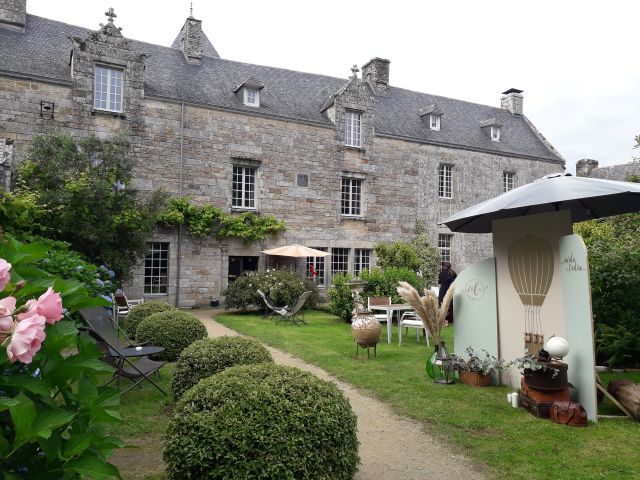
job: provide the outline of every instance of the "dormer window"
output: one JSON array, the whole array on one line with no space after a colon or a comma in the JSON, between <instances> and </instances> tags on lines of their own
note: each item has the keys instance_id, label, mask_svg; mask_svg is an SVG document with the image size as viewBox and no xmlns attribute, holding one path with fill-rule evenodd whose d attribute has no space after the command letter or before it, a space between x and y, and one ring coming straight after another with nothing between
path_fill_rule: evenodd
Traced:
<instances>
[{"instance_id":1,"label":"dormer window","mask_svg":"<svg viewBox=\"0 0 640 480\"><path fill-rule=\"evenodd\" d=\"M481 128L485 131L485 135L488 134L491 140L496 142L500 142L502 137L501 129L502 125L497 122L495 118L491 118L481 122Z\"/></svg>"},{"instance_id":2,"label":"dormer window","mask_svg":"<svg viewBox=\"0 0 640 480\"><path fill-rule=\"evenodd\" d=\"M122 113L123 109L122 107L123 99L123 88L124 70L97 65L95 67L94 96L94 109L99 110Z\"/></svg>"},{"instance_id":3,"label":"dormer window","mask_svg":"<svg viewBox=\"0 0 640 480\"><path fill-rule=\"evenodd\" d=\"M258 80L253 77L249 77L248 79L238 85L234 90L234 92L243 105L251 107L260 107L260 91L265 87Z\"/></svg>"},{"instance_id":4,"label":"dormer window","mask_svg":"<svg viewBox=\"0 0 640 480\"><path fill-rule=\"evenodd\" d=\"M428 124L429 129L435 131L440 131L441 127L441 118L443 114L442 110L435 104L431 104L422 109L421 108L419 113L424 122Z\"/></svg>"},{"instance_id":5,"label":"dormer window","mask_svg":"<svg viewBox=\"0 0 640 480\"><path fill-rule=\"evenodd\" d=\"M440 131L441 117L440 115L430 114L429 117L429 121L430 129L436 131Z\"/></svg>"},{"instance_id":6,"label":"dormer window","mask_svg":"<svg viewBox=\"0 0 640 480\"><path fill-rule=\"evenodd\" d=\"M499 142L501 137L501 131L500 126L495 125L491 125L491 140L497 142Z\"/></svg>"},{"instance_id":7,"label":"dormer window","mask_svg":"<svg viewBox=\"0 0 640 480\"><path fill-rule=\"evenodd\" d=\"M259 89L244 87L244 104L248 106L256 107L260 107L259 94Z\"/></svg>"}]
</instances>

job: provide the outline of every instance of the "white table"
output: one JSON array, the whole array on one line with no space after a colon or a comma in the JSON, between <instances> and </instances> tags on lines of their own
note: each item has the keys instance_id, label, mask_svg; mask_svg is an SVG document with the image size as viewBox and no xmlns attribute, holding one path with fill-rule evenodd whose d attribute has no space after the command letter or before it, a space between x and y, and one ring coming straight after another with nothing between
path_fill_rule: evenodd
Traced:
<instances>
[{"instance_id":1,"label":"white table","mask_svg":"<svg viewBox=\"0 0 640 480\"><path fill-rule=\"evenodd\" d=\"M369 310L385 311L387 316L387 329L388 343L391 343L392 331L392 320L393 312L397 311L399 312L407 310L414 310L409 304L388 304L386 305L370 305ZM400 323L398 320L399 336L400 334Z\"/></svg>"}]
</instances>

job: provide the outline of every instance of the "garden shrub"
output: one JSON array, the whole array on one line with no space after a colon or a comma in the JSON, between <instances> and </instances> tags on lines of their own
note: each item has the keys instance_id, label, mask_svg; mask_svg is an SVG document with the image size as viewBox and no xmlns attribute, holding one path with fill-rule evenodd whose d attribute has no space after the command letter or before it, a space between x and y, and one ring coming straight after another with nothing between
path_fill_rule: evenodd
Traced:
<instances>
[{"instance_id":1,"label":"garden shrub","mask_svg":"<svg viewBox=\"0 0 640 480\"><path fill-rule=\"evenodd\" d=\"M173 308L149 316L138 324L135 337L137 342L147 342L151 345L164 347L166 351L154 356L158 360L176 361L184 349L197 340L208 337L206 328L198 318L187 312Z\"/></svg>"},{"instance_id":2,"label":"garden shrub","mask_svg":"<svg viewBox=\"0 0 640 480\"><path fill-rule=\"evenodd\" d=\"M284 268L257 272L246 272L229 285L225 293L225 309L235 308L246 311L249 306L254 305L266 311L266 306L256 290L261 289L272 302L278 306L293 305L300 296L306 291L313 291L305 306L314 307L320 299L317 287L311 280L301 276L291 269Z\"/></svg>"},{"instance_id":3,"label":"garden shrub","mask_svg":"<svg viewBox=\"0 0 640 480\"><path fill-rule=\"evenodd\" d=\"M153 314L175 309L175 308L166 302L156 301L149 301L136 306L131 309L124 322L126 331L129 336L134 337L139 324L148 317Z\"/></svg>"},{"instance_id":4,"label":"garden shrub","mask_svg":"<svg viewBox=\"0 0 640 480\"><path fill-rule=\"evenodd\" d=\"M351 281L349 274L338 273L333 276L332 284L328 291L328 295L330 300L329 305L329 309L331 313L346 322L351 322L352 314L354 307L351 291L347 283Z\"/></svg>"},{"instance_id":5,"label":"garden shrub","mask_svg":"<svg viewBox=\"0 0 640 480\"><path fill-rule=\"evenodd\" d=\"M640 324L637 319L640 308L640 214L636 213L577 223L573 230L583 238L587 247L590 268L592 303L596 330L596 350L598 362L618 367L624 366L631 367L640 366L640 343L632 340L640 337Z\"/></svg>"},{"instance_id":6,"label":"garden shrub","mask_svg":"<svg viewBox=\"0 0 640 480\"><path fill-rule=\"evenodd\" d=\"M379 243L375 245L376 256L378 257L377 265L384 270L391 268L402 268L420 272L425 281L426 286L437 285L438 275L441 269L441 257L437 248L431 243L423 221L417 221L415 225L415 237L408 242L398 241L390 243Z\"/></svg>"},{"instance_id":7,"label":"garden shrub","mask_svg":"<svg viewBox=\"0 0 640 480\"><path fill-rule=\"evenodd\" d=\"M172 389L177 400L187 390L195 385L202 379L220 372L231 366L266 363L273 363L272 357L268 350L259 342L250 338L231 336L224 336L213 339L207 338L195 341L184 350L180 356L173 373L172 382Z\"/></svg>"},{"instance_id":8,"label":"garden shrub","mask_svg":"<svg viewBox=\"0 0 640 480\"><path fill-rule=\"evenodd\" d=\"M375 268L370 271L362 271L360 275L360 280L367 282L362 295L365 302L367 297L380 296L392 298L392 303L402 303L403 301L397 292L398 282L403 281L407 282L413 286L422 295L426 284L423 278L418 275L415 271L405 268L390 267L382 271L380 268Z\"/></svg>"},{"instance_id":9,"label":"garden shrub","mask_svg":"<svg viewBox=\"0 0 640 480\"><path fill-rule=\"evenodd\" d=\"M231 367L220 373L204 379L185 393L177 404L173 418L168 427L164 455L169 479L254 479L258 478L331 480L352 479L357 469L358 449L356 418L347 399L334 384L320 379L299 369L271 364Z\"/></svg>"}]
</instances>

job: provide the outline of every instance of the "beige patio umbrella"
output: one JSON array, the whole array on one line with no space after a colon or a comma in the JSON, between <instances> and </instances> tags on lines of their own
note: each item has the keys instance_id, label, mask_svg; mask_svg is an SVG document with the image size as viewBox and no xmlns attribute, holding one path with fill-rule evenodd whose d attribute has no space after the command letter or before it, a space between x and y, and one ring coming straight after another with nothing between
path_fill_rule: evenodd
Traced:
<instances>
[{"instance_id":1,"label":"beige patio umbrella","mask_svg":"<svg viewBox=\"0 0 640 480\"><path fill-rule=\"evenodd\" d=\"M284 246L262 251L262 253L269 255L292 257L325 257L330 255L330 253L297 244L292 245Z\"/></svg>"}]
</instances>

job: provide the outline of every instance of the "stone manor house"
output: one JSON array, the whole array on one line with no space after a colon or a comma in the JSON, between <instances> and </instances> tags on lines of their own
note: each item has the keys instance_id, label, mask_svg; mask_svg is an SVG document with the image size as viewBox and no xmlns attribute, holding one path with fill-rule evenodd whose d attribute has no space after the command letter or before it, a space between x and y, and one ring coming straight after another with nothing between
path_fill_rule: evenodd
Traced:
<instances>
[{"instance_id":1,"label":"stone manor house","mask_svg":"<svg viewBox=\"0 0 640 480\"><path fill-rule=\"evenodd\" d=\"M211 238L203 239L160 230L149 240L149 251L126 288L130 296L160 297L183 306L210 302L242 271L265 267L267 261L261 249L296 243L328 251L331 256L301 261L301 268L314 264L320 287L328 285L335 271L355 274L375 264L373 248L377 242L411 239L416 220L424 220L432 241L457 270L493 252L488 236L454 234L438 223L459 210L563 168L564 160L524 115L522 91L510 88L501 95L498 108L390 86L390 60L375 57L344 79L222 59L203 31L201 21L189 16L169 48L126 38L117 26L116 15L108 9L106 22L95 31L27 14L25 0L0 0L0 182L9 187L9 173L23 159L31 137L54 128L80 138L92 132L105 139L121 131L129 137L137 188L148 190L161 187L176 195L188 195L199 204L213 204L229 212L254 211L284 220L288 229L282 236L250 245Z\"/></svg>"}]
</instances>

